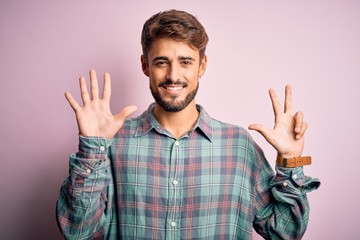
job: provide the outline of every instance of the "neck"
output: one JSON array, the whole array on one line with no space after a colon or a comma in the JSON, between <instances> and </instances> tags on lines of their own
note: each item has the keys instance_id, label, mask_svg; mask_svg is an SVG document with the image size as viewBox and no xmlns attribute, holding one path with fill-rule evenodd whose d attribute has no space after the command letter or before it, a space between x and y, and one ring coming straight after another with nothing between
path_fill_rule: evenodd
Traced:
<instances>
[{"instance_id":1,"label":"neck","mask_svg":"<svg viewBox=\"0 0 360 240\"><path fill-rule=\"evenodd\" d=\"M198 118L199 114L196 108L195 101L192 101L186 108L178 112L166 112L156 103L153 112L154 116L161 126L168 131L177 139L179 138L192 129Z\"/></svg>"}]
</instances>

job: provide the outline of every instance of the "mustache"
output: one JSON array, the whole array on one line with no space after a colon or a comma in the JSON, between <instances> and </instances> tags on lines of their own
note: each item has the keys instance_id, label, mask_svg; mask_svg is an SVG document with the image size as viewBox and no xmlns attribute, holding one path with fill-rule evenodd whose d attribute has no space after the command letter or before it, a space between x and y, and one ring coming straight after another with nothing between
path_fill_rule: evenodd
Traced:
<instances>
[{"instance_id":1,"label":"mustache","mask_svg":"<svg viewBox=\"0 0 360 240\"><path fill-rule=\"evenodd\" d=\"M174 85L184 86L182 87L187 87L188 84L185 82L179 81L181 80L174 81L168 80L167 80L160 82L158 85L158 87L162 87L171 85L175 86Z\"/></svg>"}]
</instances>

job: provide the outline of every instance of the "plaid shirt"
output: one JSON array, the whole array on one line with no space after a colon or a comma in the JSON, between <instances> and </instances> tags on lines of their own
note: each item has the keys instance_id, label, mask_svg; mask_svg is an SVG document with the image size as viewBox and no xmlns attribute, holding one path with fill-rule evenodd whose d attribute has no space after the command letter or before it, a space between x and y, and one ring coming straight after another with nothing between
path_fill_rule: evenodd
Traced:
<instances>
[{"instance_id":1,"label":"plaid shirt","mask_svg":"<svg viewBox=\"0 0 360 240\"><path fill-rule=\"evenodd\" d=\"M197 106L200 116L194 128L178 140L159 125L152 113L153 104L140 117L127 120L117 134L112 140L94 137L80 137L79 152L70 156L70 174L63 184L57 204L57 220L63 236L67 239L252 239L253 228L266 239L301 239L306 229L309 216L309 208L306 193L317 188L321 182L303 175L302 167L290 169L276 167L276 175L258 146L244 129L212 119L201 106Z\"/></svg>"}]
</instances>

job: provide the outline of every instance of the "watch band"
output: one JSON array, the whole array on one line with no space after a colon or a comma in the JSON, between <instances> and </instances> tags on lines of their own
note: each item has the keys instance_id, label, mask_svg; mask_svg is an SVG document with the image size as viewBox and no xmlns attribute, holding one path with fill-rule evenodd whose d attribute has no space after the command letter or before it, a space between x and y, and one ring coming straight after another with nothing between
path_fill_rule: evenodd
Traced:
<instances>
[{"instance_id":1,"label":"watch band","mask_svg":"<svg viewBox=\"0 0 360 240\"><path fill-rule=\"evenodd\" d=\"M278 166L288 168L293 168L306 165L310 165L311 163L311 156L307 156L301 157L302 156L290 158L284 158L278 155L276 161Z\"/></svg>"}]
</instances>

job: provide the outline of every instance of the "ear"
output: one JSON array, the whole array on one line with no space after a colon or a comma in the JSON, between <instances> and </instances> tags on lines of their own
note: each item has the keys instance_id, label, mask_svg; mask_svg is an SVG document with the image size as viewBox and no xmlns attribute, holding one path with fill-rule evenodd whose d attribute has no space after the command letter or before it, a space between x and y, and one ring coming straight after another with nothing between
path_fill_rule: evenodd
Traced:
<instances>
[{"instance_id":1,"label":"ear","mask_svg":"<svg viewBox=\"0 0 360 240\"><path fill-rule=\"evenodd\" d=\"M206 70L207 62L207 57L208 56L204 55L200 63L199 72L199 77L202 77Z\"/></svg>"},{"instance_id":2,"label":"ear","mask_svg":"<svg viewBox=\"0 0 360 240\"><path fill-rule=\"evenodd\" d=\"M150 74L149 73L149 67L148 62L145 56L143 55L141 55L141 60L142 70L144 74L145 74L148 78Z\"/></svg>"}]
</instances>

